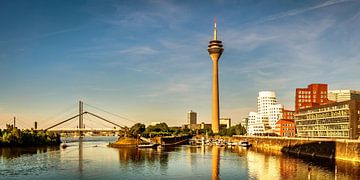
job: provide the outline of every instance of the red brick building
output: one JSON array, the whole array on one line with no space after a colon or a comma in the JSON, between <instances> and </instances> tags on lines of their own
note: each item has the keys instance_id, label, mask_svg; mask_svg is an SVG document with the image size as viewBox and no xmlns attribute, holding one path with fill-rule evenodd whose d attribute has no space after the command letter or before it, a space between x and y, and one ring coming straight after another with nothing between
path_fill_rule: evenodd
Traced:
<instances>
[{"instance_id":1,"label":"red brick building","mask_svg":"<svg viewBox=\"0 0 360 180\"><path fill-rule=\"evenodd\" d=\"M328 94L328 85L326 84L311 84L306 88L296 88L295 101L295 113L297 113L301 109L312 107L328 103L327 92Z\"/></svg>"},{"instance_id":2,"label":"red brick building","mask_svg":"<svg viewBox=\"0 0 360 180\"><path fill-rule=\"evenodd\" d=\"M293 119L280 119L276 124L275 133L281 136L282 137L294 137L296 136L296 132L295 123Z\"/></svg>"}]
</instances>

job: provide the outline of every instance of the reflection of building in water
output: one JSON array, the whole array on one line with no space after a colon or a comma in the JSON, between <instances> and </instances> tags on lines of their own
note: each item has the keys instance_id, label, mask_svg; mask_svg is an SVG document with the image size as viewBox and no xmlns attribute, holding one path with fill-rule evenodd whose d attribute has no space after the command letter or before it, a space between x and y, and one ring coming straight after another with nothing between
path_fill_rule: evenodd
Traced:
<instances>
[{"instance_id":1,"label":"reflection of building in water","mask_svg":"<svg viewBox=\"0 0 360 180\"><path fill-rule=\"evenodd\" d=\"M258 153L253 151L248 151L247 154L248 167L248 171L249 177L251 177L255 179L280 179L280 171L279 173L280 167L278 159L278 158L273 157L262 153Z\"/></svg>"},{"instance_id":2,"label":"reflection of building in water","mask_svg":"<svg viewBox=\"0 0 360 180\"><path fill-rule=\"evenodd\" d=\"M214 180L218 180L219 178L219 171L220 173L219 168L220 154L220 150L217 146L213 146L212 149L212 179Z\"/></svg>"},{"instance_id":3,"label":"reflection of building in water","mask_svg":"<svg viewBox=\"0 0 360 180\"><path fill-rule=\"evenodd\" d=\"M297 172L298 166L297 160L296 159L281 157L283 156L278 156L280 163L280 173L281 179L295 179L294 174L294 172ZM304 174L304 178L307 174L307 173L305 170Z\"/></svg>"}]
</instances>

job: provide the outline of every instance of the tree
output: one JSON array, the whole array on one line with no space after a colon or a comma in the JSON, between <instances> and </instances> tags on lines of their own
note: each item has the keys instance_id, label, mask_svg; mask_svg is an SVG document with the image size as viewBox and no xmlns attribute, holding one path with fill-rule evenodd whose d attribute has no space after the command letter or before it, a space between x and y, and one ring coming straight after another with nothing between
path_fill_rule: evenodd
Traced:
<instances>
[{"instance_id":1,"label":"tree","mask_svg":"<svg viewBox=\"0 0 360 180\"><path fill-rule=\"evenodd\" d=\"M131 128L130 127L129 134L136 137L138 134L142 134L145 130L146 129L144 124L138 123L134 124Z\"/></svg>"}]
</instances>

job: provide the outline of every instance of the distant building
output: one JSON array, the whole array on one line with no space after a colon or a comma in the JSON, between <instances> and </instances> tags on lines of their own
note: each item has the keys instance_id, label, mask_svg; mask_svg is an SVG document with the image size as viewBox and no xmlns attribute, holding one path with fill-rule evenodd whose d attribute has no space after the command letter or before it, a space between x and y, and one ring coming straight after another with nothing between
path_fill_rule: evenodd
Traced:
<instances>
[{"instance_id":1,"label":"distant building","mask_svg":"<svg viewBox=\"0 0 360 180\"><path fill-rule=\"evenodd\" d=\"M298 114L295 114L295 120L297 131L297 135L300 137L306 137L329 138L337 138L358 139L360 134L360 124L359 120L360 108L360 100L351 100L349 101L337 102L299 110Z\"/></svg>"},{"instance_id":2,"label":"distant building","mask_svg":"<svg viewBox=\"0 0 360 180\"><path fill-rule=\"evenodd\" d=\"M199 129L211 130L212 124L207 124L204 122L199 123L201 124L186 124L182 125L182 129L186 129L185 128L193 130L201 130Z\"/></svg>"},{"instance_id":3,"label":"distant building","mask_svg":"<svg viewBox=\"0 0 360 180\"><path fill-rule=\"evenodd\" d=\"M294 120L288 119L282 119L276 122L276 124L275 133L282 137L295 137L296 133L295 123Z\"/></svg>"},{"instance_id":4,"label":"distant building","mask_svg":"<svg viewBox=\"0 0 360 180\"><path fill-rule=\"evenodd\" d=\"M242 127L243 126L246 130L248 130L248 126L249 118L243 118L240 123Z\"/></svg>"},{"instance_id":5,"label":"distant building","mask_svg":"<svg viewBox=\"0 0 360 180\"><path fill-rule=\"evenodd\" d=\"M338 102L346 101L356 99L360 99L360 91L350 90L329 90L328 93L328 97L329 101Z\"/></svg>"},{"instance_id":6,"label":"distant building","mask_svg":"<svg viewBox=\"0 0 360 180\"><path fill-rule=\"evenodd\" d=\"M220 118L220 126L224 125L225 126L227 127L225 128L230 128L231 126L231 118Z\"/></svg>"},{"instance_id":7,"label":"distant building","mask_svg":"<svg viewBox=\"0 0 360 180\"><path fill-rule=\"evenodd\" d=\"M203 122L200 124L200 129L202 129L211 130L212 126L212 124L207 124Z\"/></svg>"},{"instance_id":8,"label":"distant building","mask_svg":"<svg viewBox=\"0 0 360 180\"><path fill-rule=\"evenodd\" d=\"M197 113L191 110L191 111L188 112L188 124L197 124Z\"/></svg>"},{"instance_id":9,"label":"distant building","mask_svg":"<svg viewBox=\"0 0 360 180\"><path fill-rule=\"evenodd\" d=\"M151 122L150 125L153 126L158 125L156 124L161 124L163 122L158 121L156 122Z\"/></svg>"},{"instance_id":10,"label":"distant building","mask_svg":"<svg viewBox=\"0 0 360 180\"><path fill-rule=\"evenodd\" d=\"M326 84L311 84L306 88L296 88L295 99L295 111L296 113L301 109L312 107L328 103L327 95L328 89L328 85Z\"/></svg>"}]
</instances>

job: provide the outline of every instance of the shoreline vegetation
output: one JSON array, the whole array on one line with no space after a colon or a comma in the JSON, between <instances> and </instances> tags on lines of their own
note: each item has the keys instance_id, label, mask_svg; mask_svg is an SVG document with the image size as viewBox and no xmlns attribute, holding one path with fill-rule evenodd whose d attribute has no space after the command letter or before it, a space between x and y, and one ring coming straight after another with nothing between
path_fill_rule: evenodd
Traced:
<instances>
[{"instance_id":1,"label":"shoreline vegetation","mask_svg":"<svg viewBox=\"0 0 360 180\"><path fill-rule=\"evenodd\" d=\"M12 125L6 125L6 129L0 130L0 147L31 147L55 145L61 145L60 134L53 132L38 130L31 129L21 130L17 128Z\"/></svg>"},{"instance_id":2,"label":"shoreline vegetation","mask_svg":"<svg viewBox=\"0 0 360 180\"><path fill-rule=\"evenodd\" d=\"M188 128L174 127L170 127L165 123L161 123L154 125L150 125L146 128L145 124L137 123L132 126L133 127L127 128L126 127L125 131L123 135L127 134L125 135L129 136L136 137L140 136L148 138L160 136L193 136L200 135L217 136L215 135L223 136L244 135L246 134L246 130L245 127L240 124L235 125L229 128L223 127L221 127L220 131L218 134L214 134L210 128L206 129L202 129L194 130Z\"/></svg>"}]
</instances>

